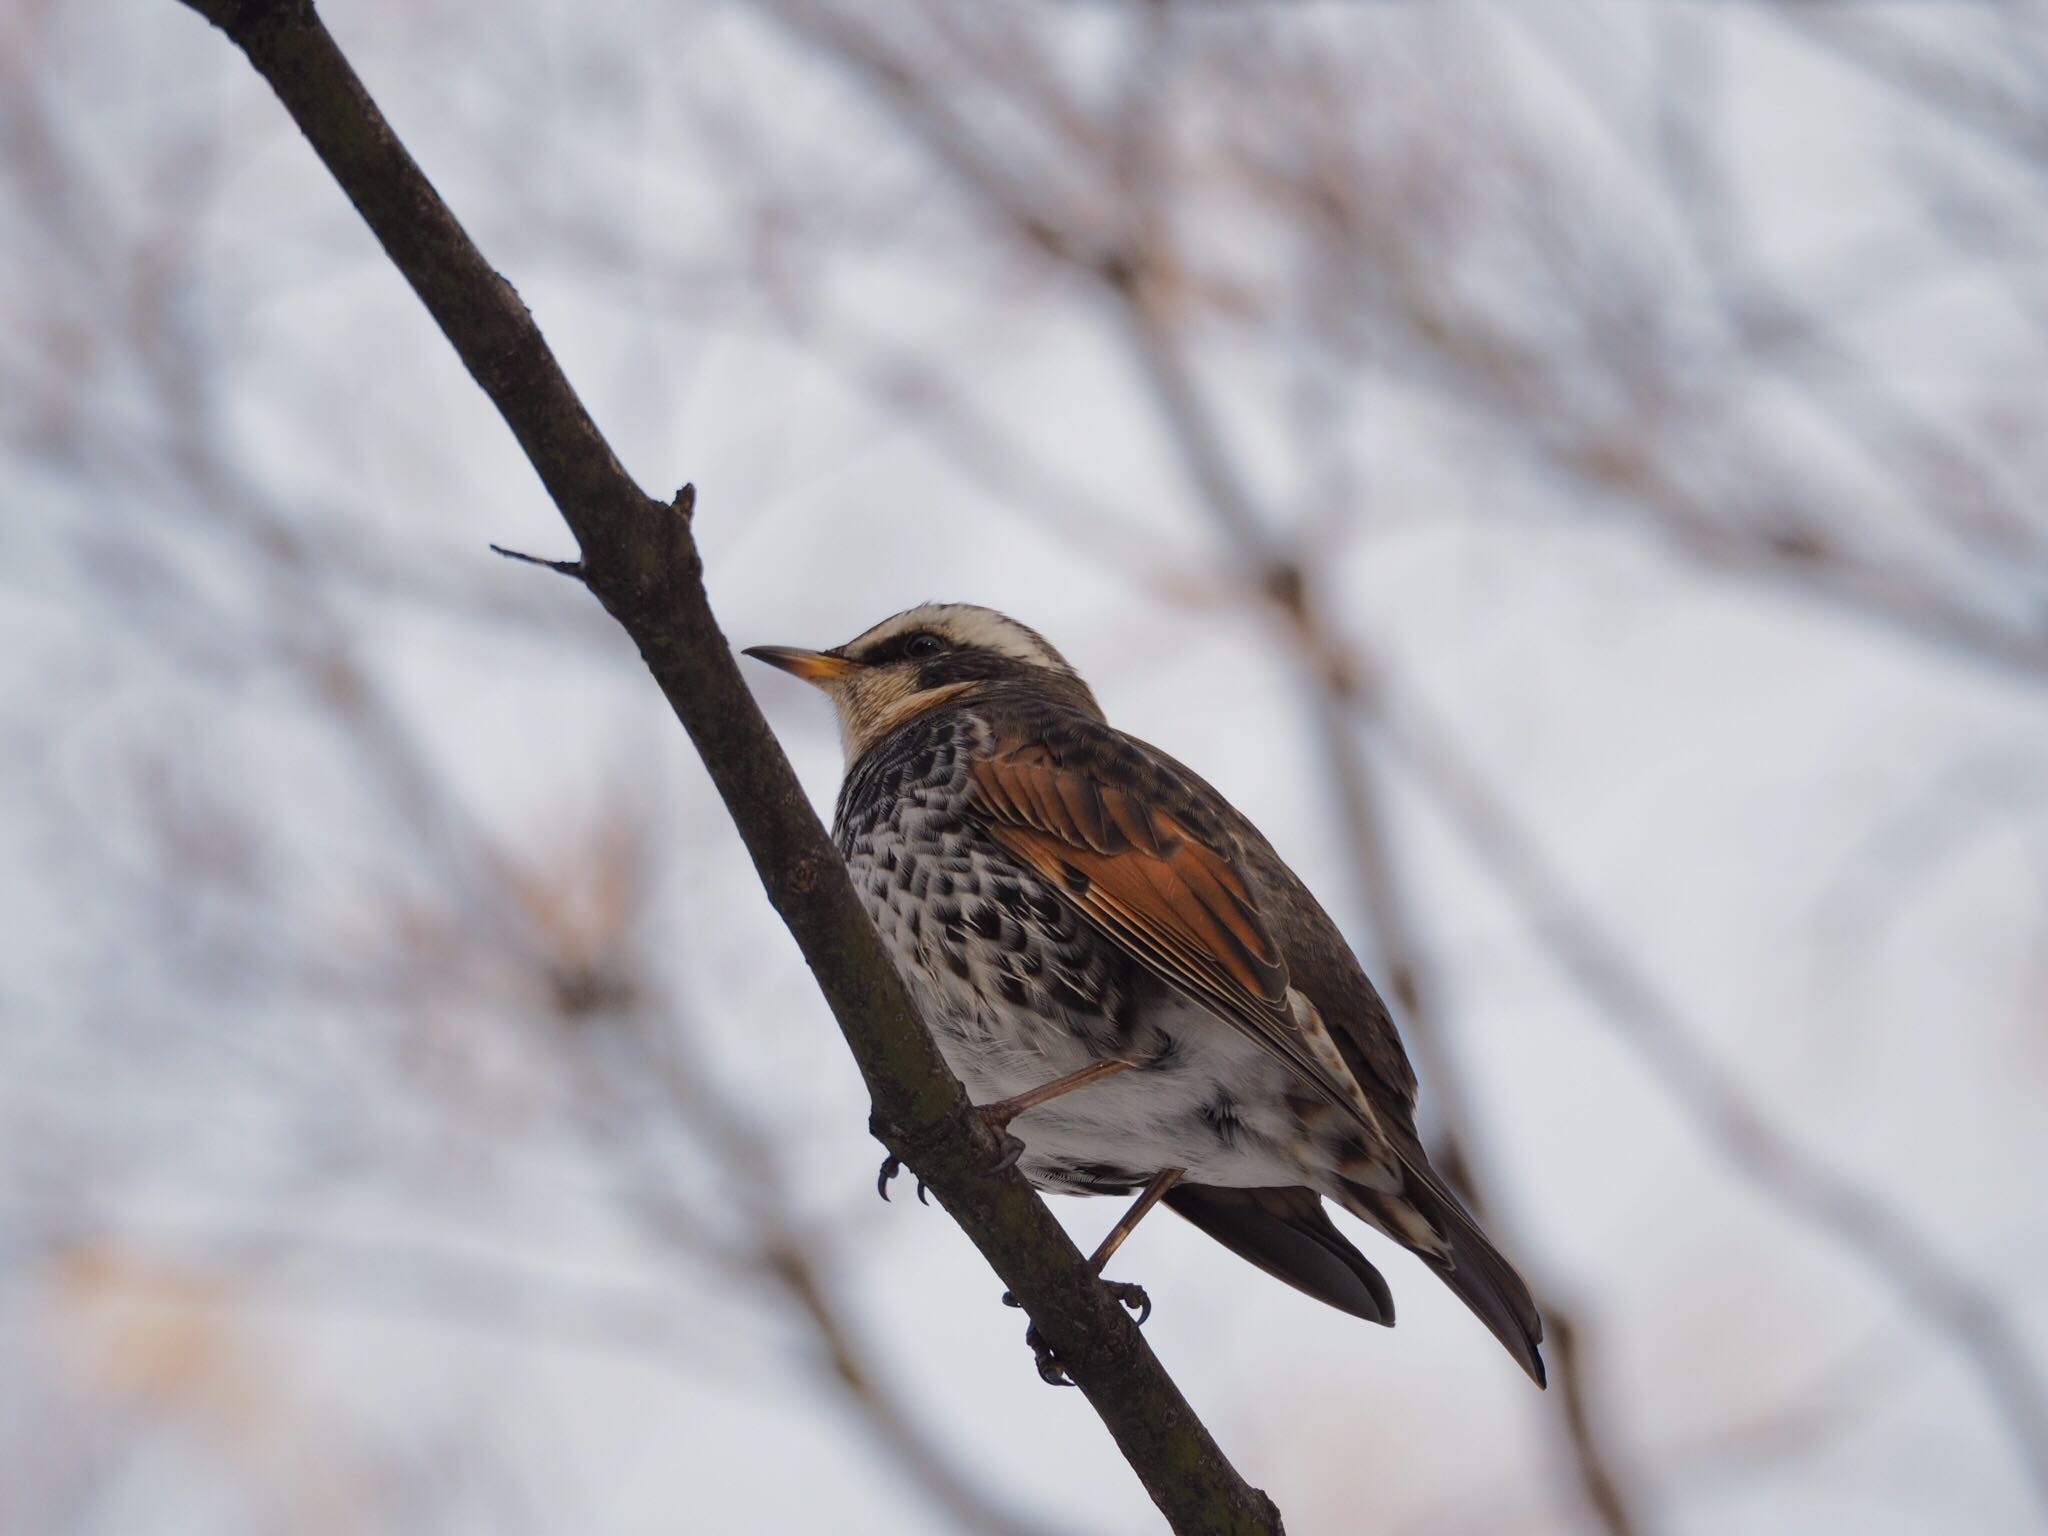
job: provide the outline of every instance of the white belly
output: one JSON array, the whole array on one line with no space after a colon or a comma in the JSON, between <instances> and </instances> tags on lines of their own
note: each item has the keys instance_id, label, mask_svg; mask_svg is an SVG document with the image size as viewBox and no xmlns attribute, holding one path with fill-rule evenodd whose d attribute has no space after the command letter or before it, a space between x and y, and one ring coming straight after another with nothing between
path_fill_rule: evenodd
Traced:
<instances>
[{"instance_id":1,"label":"white belly","mask_svg":"<svg viewBox=\"0 0 2048 1536\"><path fill-rule=\"evenodd\" d=\"M1161 1035L1148 1064L1090 1084L1019 1115L1008 1127L1026 1146L1020 1167L1035 1183L1061 1189L1140 1184L1166 1168L1181 1168L1192 1182L1237 1187L1283 1186L1302 1183L1301 1135L1285 1100L1290 1074L1241 1031L1189 1005L1153 1007L1146 1015L1147 1034ZM1096 1057L1076 1034L1051 1028L987 1028L987 1022L935 1007L927 1015L942 1053L978 1105L1015 1096L1090 1064Z\"/></svg>"},{"instance_id":2,"label":"white belly","mask_svg":"<svg viewBox=\"0 0 2048 1536\"><path fill-rule=\"evenodd\" d=\"M1027 1147L1020 1166L1033 1181L1049 1189L1128 1188L1167 1168L1181 1168L1193 1182L1241 1188L1303 1183L1300 1129L1285 1099L1292 1075L1241 1031L1169 992L1076 917L1055 924L1031 919L1036 904L1057 899L1036 877L966 839L924 831L925 814L905 809L898 824L869 830L848 862L856 887L946 1060L978 1105L1013 1097L1112 1055L1137 1059L1141 1066L1074 1091L1017 1117L1009 1128ZM1006 886L1014 895L997 913L987 903Z\"/></svg>"}]
</instances>

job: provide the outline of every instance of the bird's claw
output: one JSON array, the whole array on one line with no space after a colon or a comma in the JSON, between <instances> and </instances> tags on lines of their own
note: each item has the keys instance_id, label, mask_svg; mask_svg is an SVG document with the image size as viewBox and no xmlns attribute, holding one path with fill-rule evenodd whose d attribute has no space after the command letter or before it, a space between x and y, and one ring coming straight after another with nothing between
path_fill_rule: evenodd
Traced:
<instances>
[{"instance_id":1,"label":"bird's claw","mask_svg":"<svg viewBox=\"0 0 2048 1536\"><path fill-rule=\"evenodd\" d=\"M1024 1142L1019 1138L997 1127L998 1134L1002 1143L1002 1151L997 1161L989 1169L990 1175L1000 1175L1015 1167L1026 1150Z\"/></svg>"},{"instance_id":2,"label":"bird's claw","mask_svg":"<svg viewBox=\"0 0 2048 1536\"><path fill-rule=\"evenodd\" d=\"M1129 1282L1102 1280L1102 1284L1112 1297L1135 1314L1135 1322L1141 1327L1148 1319L1153 1308L1149 1296L1142 1286Z\"/></svg>"},{"instance_id":3,"label":"bird's claw","mask_svg":"<svg viewBox=\"0 0 2048 1536\"><path fill-rule=\"evenodd\" d=\"M892 1153L884 1159L879 1171L876 1185L878 1194L885 1202L890 1199L889 1183L903 1168L902 1160ZM913 1174L916 1181L916 1196L921 1204L929 1204L925 1182Z\"/></svg>"},{"instance_id":4,"label":"bird's claw","mask_svg":"<svg viewBox=\"0 0 2048 1536\"><path fill-rule=\"evenodd\" d=\"M1036 1368L1043 1382L1053 1386L1075 1386L1074 1382L1060 1363L1034 1322L1026 1328L1025 1341L1033 1349Z\"/></svg>"},{"instance_id":5,"label":"bird's claw","mask_svg":"<svg viewBox=\"0 0 2048 1536\"><path fill-rule=\"evenodd\" d=\"M1027 1326L1025 1341L1032 1348L1038 1373L1043 1381L1053 1386L1075 1386L1073 1381L1059 1361L1034 1321ZM1148 1320L1152 1307L1149 1296L1142 1286L1129 1282L1102 1280L1101 1283L1114 1299L1134 1313L1136 1322L1140 1327ZM1022 1307L1013 1292L1006 1290L1001 1297L1002 1304L1008 1307Z\"/></svg>"},{"instance_id":6,"label":"bird's claw","mask_svg":"<svg viewBox=\"0 0 2048 1536\"><path fill-rule=\"evenodd\" d=\"M1027 1325L1025 1341L1033 1351L1038 1374L1046 1384L1057 1386L1074 1386L1073 1382L1057 1359L1048 1343L1038 1329L1034 1321ZM1012 1291L1006 1290L1001 1297L1002 1305L1018 1309L1022 1306Z\"/></svg>"}]
</instances>

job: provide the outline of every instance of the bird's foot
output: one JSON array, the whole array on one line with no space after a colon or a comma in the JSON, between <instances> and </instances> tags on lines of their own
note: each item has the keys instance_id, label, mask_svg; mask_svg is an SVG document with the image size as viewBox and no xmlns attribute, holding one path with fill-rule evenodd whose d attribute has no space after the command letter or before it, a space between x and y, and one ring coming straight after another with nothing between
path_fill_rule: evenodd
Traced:
<instances>
[{"instance_id":1,"label":"bird's foot","mask_svg":"<svg viewBox=\"0 0 2048 1536\"><path fill-rule=\"evenodd\" d=\"M1026 1150L1025 1143L1005 1128L1012 1114L992 1113L978 1107L975 1112L980 1115L996 1136L1001 1148L998 1158L988 1168L989 1175L1001 1175L1016 1166ZM891 1152L881 1163L876 1182L877 1193L885 1202L890 1199L889 1188L891 1181L904 1168L903 1159ZM920 1203L929 1204L927 1186L918 1176L915 1190Z\"/></svg>"},{"instance_id":2,"label":"bird's foot","mask_svg":"<svg viewBox=\"0 0 2048 1536\"><path fill-rule=\"evenodd\" d=\"M1075 1385L1034 1322L1027 1325L1025 1340L1032 1350L1038 1374L1047 1385L1070 1386ZM1112 1297L1134 1313L1136 1323L1142 1326L1149 1317L1152 1307L1148 1294L1136 1283L1102 1280L1102 1284ZM1021 1304L1011 1291L1006 1290L1000 1298L1005 1307L1021 1308Z\"/></svg>"},{"instance_id":3,"label":"bird's foot","mask_svg":"<svg viewBox=\"0 0 2048 1536\"><path fill-rule=\"evenodd\" d=\"M1033 1322L1027 1325L1025 1340L1034 1353L1035 1364L1041 1379L1049 1385L1060 1386L1074 1386L1073 1382L1055 1356L1050 1346ZM1006 1307L1021 1308L1021 1304L1011 1291L1006 1290L1000 1299Z\"/></svg>"},{"instance_id":4,"label":"bird's foot","mask_svg":"<svg viewBox=\"0 0 2048 1536\"><path fill-rule=\"evenodd\" d=\"M1135 1314L1135 1322L1141 1326L1148 1320L1152 1307L1149 1296L1142 1286L1129 1282L1112 1281L1104 1279L1100 1282L1113 1298Z\"/></svg>"},{"instance_id":5,"label":"bird's foot","mask_svg":"<svg viewBox=\"0 0 2048 1536\"><path fill-rule=\"evenodd\" d=\"M877 1178L877 1192L885 1202L890 1199L889 1190L890 1181L903 1169L902 1159L891 1153L882 1163ZM916 1180L916 1194L920 1204L928 1204L926 1185L922 1178L913 1175Z\"/></svg>"},{"instance_id":6,"label":"bird's foot","mask_svg":"<svg viewBox=\"0 0 2048 1536\"><path fill-rule=\"evenodd\" d=\"M988 1170L991 1175L1001 1174L1016 1166L1026 1149L1023 1141L1006 1129L1016 1111L1004 1113L1001 1106L976 1107L975 1112L997 1138L1002 1148L1001 1154Z\"/></svg>"},{"instance_id":7,"label":"bird's foot","mask_svg":"<svg viewBox=\"0 0 2048 1536\"><path fill-rule=\"evenodd\" d=\"M1025 1341L1033 1350L1036 1369L1042 1381L1051 1386L1074 1386L1074 1383L1034 1323L1027 1326Z\"/></svg>"}]
</instances>

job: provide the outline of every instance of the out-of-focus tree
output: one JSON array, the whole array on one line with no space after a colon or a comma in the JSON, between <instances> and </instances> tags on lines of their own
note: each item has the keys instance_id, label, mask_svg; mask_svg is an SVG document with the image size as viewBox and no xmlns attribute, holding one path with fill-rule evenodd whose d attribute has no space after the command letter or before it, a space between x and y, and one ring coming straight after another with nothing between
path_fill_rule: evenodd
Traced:
<instances>
[{"instance_id":1,"label":"out-of-focus tree","mask_svg":"<svg viewBox=\"0 0 2048 1536\"><path fill-rule=\"evenodd\" d=\"M1299 1529L2035 1529L2048 1496L2039 1273L2048 593L2048 31L2030 6L839 5L547 7L334 5L329 15L403 130L525 294L635 468L713 489L704 537L722 607L752 638L832 641L921 596L989 600L1055 635L1134 726L1217 777L1299 859L1399 1003L1439 1139L1552 1304L1561 1388L1532 1408L1400 1272L1403 1329L1366 1338L1149 1229L1129 1259L1171 1273L1152 1334ZM0 741L10 891L0 976L0 1524L35 1531L114 1529L168 1506L216 1528L638 1527L708 1507L714 1528L1138 1529L1145 1517L1086 1428L1036 1385L976 1262L933 1220L872 1204L860 1097L697 777L599 614L488 559L485 539L544 543L551 517L480 403L259 87L169 4L14 8L0 35L0 444L10 509ZM824 723L790 712L792 737L829 789Z\"/></svg>"}]
</instances>

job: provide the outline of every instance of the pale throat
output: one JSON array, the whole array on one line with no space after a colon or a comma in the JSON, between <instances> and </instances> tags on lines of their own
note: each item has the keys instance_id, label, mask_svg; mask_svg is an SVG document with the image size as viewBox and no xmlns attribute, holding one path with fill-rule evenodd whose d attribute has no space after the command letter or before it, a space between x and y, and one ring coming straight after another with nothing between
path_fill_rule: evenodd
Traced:
<instances>
[{"instance_id":1,"label":"pale throat","mask_svg":"<svg viewBox=\"0 0 2048 1536\"><path fill-rule=\"evenodd\" d=\"M959 682L920 691L913 678L883 672L859 676L832 690L847 766L851 765L878 742L915 717L962 694L974 685L970 682Z\"/></svg>"}]
</instances>

